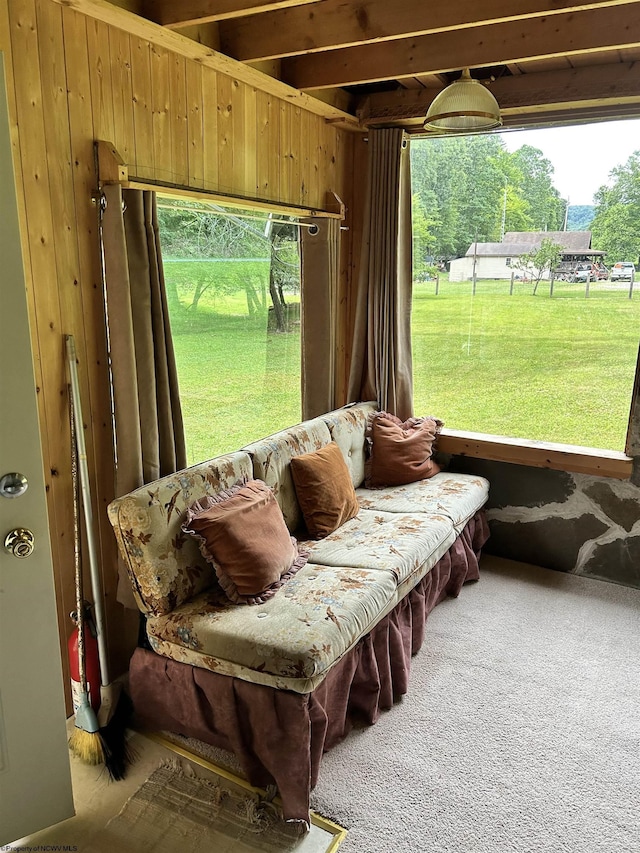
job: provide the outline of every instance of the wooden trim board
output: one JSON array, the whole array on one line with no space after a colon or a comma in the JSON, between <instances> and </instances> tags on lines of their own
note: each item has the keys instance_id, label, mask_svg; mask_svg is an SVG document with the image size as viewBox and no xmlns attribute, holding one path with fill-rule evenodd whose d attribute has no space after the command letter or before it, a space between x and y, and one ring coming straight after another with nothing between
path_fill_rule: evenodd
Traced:
<instances>
[{"instance_id":1,"label":"wooden trim board","mask_svg":"<svg viewBox=\"0 0 640 853\"><path fill-rule=\"evenodd\" d=\"M444 428L438 440L438 450L448 454L465 456L528 466L593 475L618 479L629 479L632 473L633 459L620 452L555 443L540 442L487 434L458 431Z\"/></svg>"}]
</instances>

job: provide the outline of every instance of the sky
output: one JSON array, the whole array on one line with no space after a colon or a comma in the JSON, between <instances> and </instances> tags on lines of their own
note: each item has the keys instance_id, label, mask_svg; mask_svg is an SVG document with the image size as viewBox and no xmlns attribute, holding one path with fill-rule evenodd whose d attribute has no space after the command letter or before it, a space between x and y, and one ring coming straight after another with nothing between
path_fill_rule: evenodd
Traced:
<instances>
[{"instance_id":1,"label":"sky","mask_svg":"<svg viewBox=\"0 0 640 853\"><path fill-rule=\"evenodd\" d=\"M640 119L609 121L592 124L506 132L500 134L508 150L513 151L526 144L540 149L554 167L554 183L563 198L569 198L570 205L589 205L593 203L593 195L600 186L609 183L609 173L615 166L625 164L631 154L640 148Z\"/></svg>"}]
</instances>

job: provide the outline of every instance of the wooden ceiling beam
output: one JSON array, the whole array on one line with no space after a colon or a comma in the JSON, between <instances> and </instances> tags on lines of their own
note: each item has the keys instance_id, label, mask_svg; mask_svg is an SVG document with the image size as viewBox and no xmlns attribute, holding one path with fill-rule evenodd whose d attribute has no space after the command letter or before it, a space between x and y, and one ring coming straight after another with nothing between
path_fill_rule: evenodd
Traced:
<instances>
[{"instance_id":1,"label":"wooden ceiling beam","mask_svg":"<svg viewBox=\"0 0 640 853\"><path fill-rule=\"evenodd\" d=\"M458 70L465 67L474 68L614 49L637 48L640 44L640 3L505 23L454 32L446 32L282 59L282 79L297 89L308 90L351 85Z\"/></svg>"},{"instance_id":2,"label":"wooden ceiling beam","mask_svg":"<svg viewBox=\"0 0 640 853\"><path fill-rule=\"evenodd\" d=\"M170 29L177 29L199 24L226 20L284 9L290 7L316 3L321 0L188 0L184 3L179 0L145 0L144 13L146 18Z\"/></svg>"},{"instance_id":3,"label":"wooden ceiling beam","mask_svg":"<svg viewBox=\"0 0 640 853\"><path fill-rule=\"evenodd\" d=\"M357 3L346 3L342 0L323 0L320 6L297 6L267 13L259 16L228 21L220 28L221 48L225 53L243 61L283 57L357 45L499 23L621 5L629 5L638 0L591 0L585 3L568 0L450 0L446 3L426 3L422 0L363 0Z\"/></svg>"},{"instance_id":4,"label":"wooden ceiling beam","mask_svg":"<svg viewBox=\"0 0 640 853\"><path fill-rule=\"evenodd\" d=\"M590 110L593 115L599 108L603 114L640 114L640 62L624 64L616 63L526 74L515 77L502 77L489 86L499 104L506 124L517 124L519 118L535 115L548 116L552 113L571 110ZM373 94L364 99L357 110L358 117L363 125L372 126L409 121L423 122L428 106L441 89L410 90Z\"/></svg>"}]
</instances>

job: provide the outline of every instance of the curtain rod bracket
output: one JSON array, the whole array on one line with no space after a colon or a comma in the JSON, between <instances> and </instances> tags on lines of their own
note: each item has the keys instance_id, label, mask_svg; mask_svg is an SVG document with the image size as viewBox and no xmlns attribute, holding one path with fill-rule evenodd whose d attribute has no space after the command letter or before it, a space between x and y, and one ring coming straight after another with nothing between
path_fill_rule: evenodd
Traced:
<instances>
[{"instance_id":1,"label":"curtain rod bracket","mask_svg":"<svg viewBox=\"0 0 640 853\"><path fill-rule=\"evenodd\" d=\"M107 205L107 200L105 194L100 190L94 190L91 194L91 202L94 206L98 205L102 211L106 209Z\"/></svg>"},{"instance_id":2,"label":"curtain rod bracket","mask_svg":"<svg viewBox=\"0 0 640 853\"><path fill-rule=\"evenodd\" d=\"M91 202L97 209L100 222L101 223L105 212L107 208L107 199L105 193L101 190L97 190L92 192L91 197Z\"/></svg>"},{"instance_id":3,"label":"curtain rod bracket","mask_svg":"<svg viewBox=\"0 0 640 853\"><path fill-rule=\"evenodd\" d=\"M115 147L109 142L102 140L96 140L94 143L94 156L96 161L99 185L117 183L127 186L129 179L128 167Z\"/></svg>"}]
</instances>

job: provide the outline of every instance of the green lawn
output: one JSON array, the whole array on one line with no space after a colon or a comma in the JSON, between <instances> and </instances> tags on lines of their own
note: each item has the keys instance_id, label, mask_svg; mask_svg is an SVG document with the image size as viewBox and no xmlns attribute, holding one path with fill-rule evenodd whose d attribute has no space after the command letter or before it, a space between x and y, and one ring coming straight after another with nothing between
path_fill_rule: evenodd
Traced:
<instances>
[{"instance_id":1,"label":"green lawn","mask_svg":"<svg viewBox=\"0 0 640 853\"><path fill-rule=\"evenodd\" d=\"M299 325L293 325L287 334L275 334L267 330L266 296L263 301L266 307L250 316L245 291L217 294L212 287L202 295L196 313L184 309L191 301L192 289L188 281L193 269L199 275L206 262L184 264L175 262L164 265L169 294L172 283L177 285L178 305L173 298L169 300L175 353L177 362L189 464L240 448L246 443L300 421L300 342ZM233 277L244 270L262 299L260 284L265 284L265 277L255 275L256 264L233 265ZM214 264L212 268L226 276L231 264ZM293 302L300 298L292 294L286 301Z\"/></svg>"},{"instance_id":2,"label":"green lawn","mask_svg":"<svg viewBox=\"0 0 640 853\"><path fill-rule=\"evenodd\" d=\"M534 298L531 284L516 283L513 296L509 296L509 282L478 282L475 297L470 283L451 284L443 277L436 297L434 281L414 285L413 309L414 388L416 414L437 414L450 428L619 450L624 447L639 339L640 292L628 299L628 284L613 289L608 281L591 285L589 298L585 298L585 285L556 284L553 298L549 298L549 282L542 282Z\"/></svg>"},{"instance_id":3,"label":"green lawn","mask_svg":"<svg viewBox=\"0 0 640 853\"><path fill-rule=\"evenodd\" d=\"M509 282L479 282L473 297L470 283L450 284L443 276L436 297L434 281L414 285L413 328L415 413L438 415L451 428L623 450L638 347L640 311L640 292L629 301L627 285L612 290L607 282L592 286L587 300L584 285L557 284L551 300L548 283L542 283L535 298L530 284L516 284L513 297L509 295ZM172 300L172 321L190 463L229 451L300 420L300 338L297 324L286 335L267 332L267 311L262 309L249 316L245 292L217 294L211 288L202 295L196 314L184 308L189 302L191 272L177 262L166 265L167 280L178 287ZM248 266L255 291L260 291L260 277Z\"/></svg>"}]
</instances>

